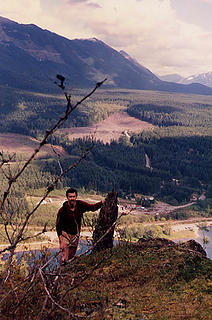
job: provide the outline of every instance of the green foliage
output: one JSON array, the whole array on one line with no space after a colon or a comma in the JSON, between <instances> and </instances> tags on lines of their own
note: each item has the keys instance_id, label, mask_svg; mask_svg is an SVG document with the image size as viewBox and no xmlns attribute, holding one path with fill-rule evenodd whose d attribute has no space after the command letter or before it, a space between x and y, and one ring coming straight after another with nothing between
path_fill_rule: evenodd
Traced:
<instances>
[{"instance_id":1,"label":"green foliage","mask_svg":"<svg viewBox=\"0 0 212 320\"><path fill-rule=\"evenodd\" d=\"M86 227L91 227L92 229L93 230L97 223L98 218L99 214L99 213L94 212L90 213L92 212L86 212L83 216L83 226Z\"/></svg>"},{"instance_id":2,"label":"green foliage","mask_svg":"<svg viewBox=\"0 0 212 320\"><path fill-rule=\"evenodd\" d=\"M174 125L182 126L197 127L195 126L204 127L211 127L212 119L212 104L184 103L185 102L177 103L174 101L169 101L169 105L165 105L157 104L137 104L133 105L128 108L128 113L132 116L159 126L176 126Z\"/></svg>"},{"instance_id":3,"label":"green foliage","mask_svg":"<svg viewBox=\"0 0 212 320\"><path fill-rule=\"evenodd\" d=\"M55 226L57 213L60 207L53 204L42 204L38 209L34 215L32 217L29 222L29 225L43 226L46 225L49 227L54 228ZM29 202L31 208L32 204L29 200Z\"/></svg>"},{"instance_id":4,"label":"green foliage","mask_svg":"<svg viewBox=\"0 0 212 320\"><path fill-rule=\"evenodd\" d=\"M87 126L98 122L106 118L110 113L122 110L126 110L131 115L143 120L162 126L174 126L172 125L182 126L211 128L212 108L210 97L194 95L185 95L133 90L101 90L101 92L96 92L94 96L87 102L83 104L73 112L70 118L64 125L68 127L75 126ZM64 97L60 95L50 94L41 94L0 87L1 101L0 132L11 132L37 136L44 133L47 128L65 111L65 107ZM85 95L86 90L72 90L73 104ZM7 117L7 121L4 121L4 113Z\"/></svg>"},{"instance_id":5,"label":"green foliage","mask_svg":"<svg viewBox=\"0 0 212 320\"><path fill-rule=\"evenodd\" d=\"M164 236L170 234L170 229L166 228L163 229L161 226L155 225L145 226L142 224L136 223L138 224L130 224L124 228L121 228L119 231L121 238L127 240L137 240L141 238L149 238L166 237Z\"/></svg>"},{"instance_id":6,"label":"green foliage","mask_svg":"<svg viewBox=\"0 0 212 320\"><path fill-rule=\"evenodd\" d=\"M210 198L203 200L199 200L196 205L195 207L199 212L200 210L201 214L207 217L208 217L212 216L212 198Z\"/></svg>"},{"instance_id":7,"label":"green foliage","mask_svg":"<svg viewBox=\"0 0 212 320\"><path fill-rule=\"evenodd\" d=\"M54 177L53 175L48 172L44 172L40 170L39 165L34 164L29 166L28 167L18 179L12 189L12 193L14 193L19 197L24 197L25 193L30 189L38 189L43 187L47 187L53 181ZM7 181L8 181L5 175L6 173L6 175L10 174L15 175L15 174L19 168L20 170L20 165L16 163L12 163L11 166L4 169L4 174L1 170L0 173L1 182L0 189L0 197L2 197L3 193L4 192L7 185ZM14 199L14 194L13 197Z\"/></svg>"},{"instance_id":8,"label":"green foliage","mask_svg":"<svg viewBox=\"0 0 212 320\"><path fill-rule=\"evenodd\" d=\"M8 242L8 237L12 240L18 235L22 227L27 215L36 204L36 201L32 202L27 196L28 191L29 193L29 188L47 187L54 177L50 174L40 171L36 165L30 165L17 180L12 186L10 193L7 198L0 214L0 224L6 226L8 236L6 235L5 230L2 226L1 230L0 237L1 242ZM43 226L47 223L48 226L54 227L55 225L56 213L58 208L53 205L46 206L42 205L40 207L29 222L29 223L34 225ZM0 198L2 199L4 191L7 190L7 185L8 181L7 177L14 176L19 168L20 170L20 165L13 163L11 165L6 167L4 171L0 171L1 184L0 187ZM34 235L30 230L27 230L23 236L25 238Z\"/></svg>"}]
</instances>

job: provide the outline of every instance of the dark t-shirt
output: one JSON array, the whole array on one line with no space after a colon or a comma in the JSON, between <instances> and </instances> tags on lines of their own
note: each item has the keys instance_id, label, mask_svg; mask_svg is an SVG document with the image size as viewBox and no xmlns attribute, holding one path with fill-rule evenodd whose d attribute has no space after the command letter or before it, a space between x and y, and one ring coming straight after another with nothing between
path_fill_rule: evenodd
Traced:
<instances>
[{"instance_id":1,"label":"dark t-shirt","mask_svg":"<svg viewBox=\"0 0 212 320\"><path fill-rule=\"evenodd\" d=\"M67 200L63 205L63 207L59 209L57 216L56 226L56 230L59 237L62 233L62 231L64 231L69 234L74 235L75 235L80 232L81 226L81 222L83 215L84 212L91 211L95 211L102 207L102 201L99 202L95 204L90 204L80 200L76 200L76 206L74 211L70 210L70 208Z\"/></svg>"}]
</instances>

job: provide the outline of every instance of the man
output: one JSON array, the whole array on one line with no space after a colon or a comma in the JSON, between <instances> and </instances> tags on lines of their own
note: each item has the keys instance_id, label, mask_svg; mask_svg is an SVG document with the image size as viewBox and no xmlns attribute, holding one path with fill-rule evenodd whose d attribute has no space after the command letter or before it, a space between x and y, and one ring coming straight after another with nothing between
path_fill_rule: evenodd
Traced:
<instances>
[{"instance_id":1,"label":"man","mask_svg":"<svg viewBox=\"0 0 212 320\"><path fill-rule=\"evenodd\" d=\"M56 228L57 234L59 238L60 249L61 255L61 264L65 263L69 259L73 258L76 252L79 240L80 233L81 227L81 222L84 212L89 211L95 211L102 207L103 203L102 201L98 202L95 204L90 204L86 202L77 199L77 190L72 188L71 188L66 191L67 200L59 210L57 215Z\"/></svg>"}]
</instances>

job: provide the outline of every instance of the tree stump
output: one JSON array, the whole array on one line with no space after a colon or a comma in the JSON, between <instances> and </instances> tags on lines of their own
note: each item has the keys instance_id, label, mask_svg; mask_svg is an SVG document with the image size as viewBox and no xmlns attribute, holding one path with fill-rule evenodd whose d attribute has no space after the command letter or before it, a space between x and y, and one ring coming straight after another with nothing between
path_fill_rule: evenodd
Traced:
<instances>
[{"instance_id":1,"label":"tree stump","mask_svg":"<svg viewBox=\"0 0 212 320\"><path fill-rule=\"evenodd\" d=\"M105 201L101 209L100 210L99 218L98 219L97 224L93 233L93 244L94 244L99 243L95 246L94 251L98 251L113 247L113 245L114 227L112 227L113 223L117 220L118 215L117 196L117 192L113 191L108 193L105 199ZM111 227L111 230L107 233L103 239L98 242L98 241Z\"/></svg>"}]
</instances>

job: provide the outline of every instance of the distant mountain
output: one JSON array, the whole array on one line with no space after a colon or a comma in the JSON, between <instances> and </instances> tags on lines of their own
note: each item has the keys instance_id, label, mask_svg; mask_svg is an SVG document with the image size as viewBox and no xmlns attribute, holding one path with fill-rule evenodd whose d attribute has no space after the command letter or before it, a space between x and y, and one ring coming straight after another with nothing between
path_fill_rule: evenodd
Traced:
<instances>
[{"instance_id":1,"label":"distant mountain","mask_svg":"<svg viewBox=\"0 0 212 320\"><path fill-rule=\"evenodd\" d=\"M164 81L170 81L183 84L199 84L197 83L210 87L212 87L212 72L206 72L208 73L203 73L190 76L186 78L183 77L178 74L170 74L162 76L160 75L159 74L158 78Z\"/></svg>"},{"instance_id":2,"label":"distant mountain","mask_svg":"<svg viewBox=\"0 0 212 320\"><path fill-rule=\"evenodd\" d=\"M190 76L191 77L184 78L181 82L181 83L186 84L196 83L200 83L209 87L212 87L212 72L206 72L208 73L203 73Z\"/></svg>"},{"instance_id":3,"label":"distant mountain","mask_svg":"<svg viewBox=\"0 0 212 320\"><path fill-rule=\"evenodd\" d=\"M178 83L178 82L180 83L184 78L178 74L167 74L169 75L158 76L160 80L161 79L163 81L174 82Z\"/></svg>"},{"instance_id":4,"label":"distant mountain","mask_svg":"<svg viewBox=\"0 0 212 320\"><path fill-rule=\"evenodd\" d=\"M189 93L206 94L212 94L212 89L202 85L196 84L185 85L162 81L155 75L132 58L126 53L117 51L96 38L88 39L80 39L70 40L47 30L44 30L32 24L25 25L0 17L0 85L35 91L52 91L56 89L53 82L57 73L63 74L69 81L70 87L87 87L94 86L96 82L102 80L107 76L108 80L106 84L107 87L134 89L156 90Z\"/></svg>"}]
</instances>

